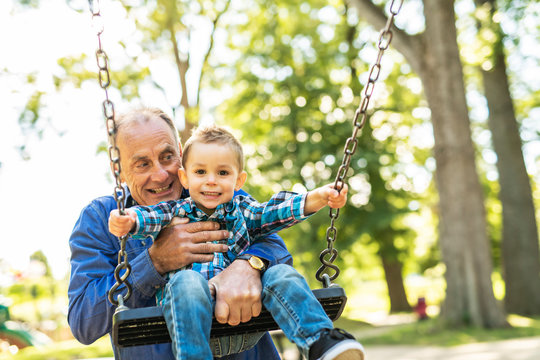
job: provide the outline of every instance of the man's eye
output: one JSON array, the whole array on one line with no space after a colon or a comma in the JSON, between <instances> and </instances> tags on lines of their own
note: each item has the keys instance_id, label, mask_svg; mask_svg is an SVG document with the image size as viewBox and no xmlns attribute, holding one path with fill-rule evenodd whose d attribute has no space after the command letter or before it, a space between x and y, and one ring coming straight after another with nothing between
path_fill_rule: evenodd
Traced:
<instances>
[{"instance_id":1,"label":"man's eye","mask_svg":"<svg viewBox=\"0 0 540 360\"><path fill-rule=\"evenodd\" d=\"M148 166L148 163L146 162L140 162L136 164L136 167L139 168L143 168Z\"/></svg>"}]
</instances>

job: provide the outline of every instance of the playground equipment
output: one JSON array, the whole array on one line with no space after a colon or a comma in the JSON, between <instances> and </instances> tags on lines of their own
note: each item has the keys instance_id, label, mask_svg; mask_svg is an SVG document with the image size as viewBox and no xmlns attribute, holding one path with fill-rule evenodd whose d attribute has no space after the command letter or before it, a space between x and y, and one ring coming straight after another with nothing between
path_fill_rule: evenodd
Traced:
<instances>
[{"instance_id":1,"label":"playground equipment","mask_svg":"<svg viewBox=\"0 0 540 360\"><path fill-rule=\"evenodd\" d=\"M11 320L8 306L4 304L0 304L0 344L9 348L11 352L30 346L34 346L45 345L51 341L47 335L29 327L27 324L19 321ZM16 349L11 348L16 346Z\"/></svg>"},{"instance_id":2,"label":"playground equipment","mask_svg":"<svg viewBox=\"0 0 540 360\"><path fill-rule=\"evenodd\" d=\"M118 264L114 272L116 282L109 291L108 297L110 302L117 307L113 317L113 326L112 335L114 344L119 347L127 347L162 343L171 341L160 306L131 309L124 305L132 293L132 287L128 280L131 270L126 250L127 234L120 238L120 250L118 254ZM97 29L98 47L96 54L96 61L99 69L98 74L99 84L105 93L105 99L102 104L109 143L108 153L115 180L114 194L120 213L124 215L124 202L126 194L121 182L120 152L116 144L117 125L115 121L114 105L109 96L108 89L111 83L111 77L107 55L102 46L101 36L104 29L100 22L101 14L98 0L89 0L90 10ZM392 39L392 28L395 16L399 13L404 0L391 0L389 18L379 37L377 59L370 69L368 82L364 89L362 100L354 115L352 135L345 142L343 159L335 179L335 188L342 189L353 156L359 143L357 138L367 119L367 109L381 70L381 60ZM337 320L344 309L347 299L344 289L332 282L340 273L339 267L333 263L337 257L338 252L334 245L337 235L335 221L339 215L339 209L329 209L330 224L326 233L327 247L320 254L319 258L322 265L314 275L324 288L312 290L331 320ZM277 325L267 310L263 309L260 316L253 318L249 322L234 326L220 324L214 319L211 331L211 337L268 331L278 329Z\"/></svg>"}]
</instances>

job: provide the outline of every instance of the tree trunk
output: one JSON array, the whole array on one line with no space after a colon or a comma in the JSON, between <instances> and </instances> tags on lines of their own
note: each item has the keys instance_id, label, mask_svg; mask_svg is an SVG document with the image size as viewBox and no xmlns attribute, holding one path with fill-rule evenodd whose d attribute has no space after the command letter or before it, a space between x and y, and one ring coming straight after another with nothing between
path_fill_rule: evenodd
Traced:
<instances>
[{"instance_id":1,"label":"tree trunk","mask_svg":"<svg viewBox=\"0 0 540 360\"><path fill-rule=\"evenodd\" d=\"M393 260L386 256L381 256L384 271L390 300L390 313L401 312L411 312L411 307L408 301L403 283L402 270L402 264L397 259Z\"/></svg>"},{"instance_id":2,"label":"tree trunk","mask_svg":"<svg viewBox=\"0 0 540 360\"><path fill-rule=\"evenodd\" d=\"M177 67L182 93L180 103L184 111L184 128L181 132L180 136L183 144L191 135L192 130L198 120L198 119L193 120L189 119L190 109L188 98L187 82L186 75L189 68L189 53L185 52L185 58L182 57L178 45L178 41L176 37L174 26L172 24L169 29L171 38L171 42L173 46L173 50L175 61Z\"/></svg>"},{"instance_id":3,"label":"tree trunk","mask_svg":"<svg viewBox=\"0 0 540 360\"><path fill-rule=\"evenodd\" d=\"M424 13L426 20L425 42L426 50L424 54L426 69L420 75L423 80L426 96L431 109L435 141L434 153L437 165L436 179L440 200L440 239L442 256L446 266L447 293L442 312L444 319L455 324L469 323L480 327L497 327L506 325L504 313L495 299L491 280L492 262L488 239L483 195L476 169L474 147L472 142L462 69L457 41L453 0L424 0Z\"/></svg>"},{"instance_id":4,"label":"tree trunk","mask_svg":"<svg viewBox=\"0 0 540 360\"><path fill-rule=\"evenodd\" d=\"M502 221L503 225L502 242L502 258L503 274L506 286L505 306L507 311L527 316L540 314L540 264L538 234L531 188L521 149L521 140L510 93L506 71L505 57L502 40L503 36L501 26L491 21L483 26L491 26L491 30L498 35L498 41L493 45L492 67L488 70L481 70L489 112L488 124L492 134L493 145L498 158L497 167L499 174L500 191L499 195L502 205ZM495 2L491 0L476 0L477 6L488 6L491 13L495 12Z\"/></svg>"},{"instance_id":5,"label":"tree trunk","mask_svg":"<svg viewBox=\"0 0 540 360\"><path fill-rule=\"evenodd\" d=\"M495 299L491 280L492 262L488 238L483 195L476 169L474 149L471 136L462 70L457 43L453 0L424 0L424 13L426 21L426 29L423 35L411 37L395 28L395 46L404 55L423 81L425 93L430 107L435 140L434 155L437 164L436 179L439 196L440 219L439 226L441 252L446 268L445 278L447 285L445 301L442 308L441 317L451 325L470 324L481 327L501 327L507 325L504 312ZM353 4L363 9L374 5L368 0L354 0ZM381 18L358 11L367 20Z\"/></svg>"}]
</instances>

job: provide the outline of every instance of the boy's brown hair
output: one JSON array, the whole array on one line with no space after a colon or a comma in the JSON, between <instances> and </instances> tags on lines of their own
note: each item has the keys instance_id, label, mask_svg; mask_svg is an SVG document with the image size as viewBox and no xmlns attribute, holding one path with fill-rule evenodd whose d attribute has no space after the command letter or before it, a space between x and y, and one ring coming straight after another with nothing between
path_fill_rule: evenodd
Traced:
<instances>
[{"instance_id":1,"label":"boy's brown hair","mask_svg":"<svg viewBox=\"0 0 540 360\"><path fill-rule=\"evenodd\" d=\"M229 131L222 127L215 125L209 125L196 128L193 132L191 136L186 142L183 148L182 165L185 168L191 148L195 143L210 144L216 144L228 146L233 150L236 155L236 161L239 168L239 172L243 171L244 158L242 145L240 143Z\"/></svg>"}]
</instances>

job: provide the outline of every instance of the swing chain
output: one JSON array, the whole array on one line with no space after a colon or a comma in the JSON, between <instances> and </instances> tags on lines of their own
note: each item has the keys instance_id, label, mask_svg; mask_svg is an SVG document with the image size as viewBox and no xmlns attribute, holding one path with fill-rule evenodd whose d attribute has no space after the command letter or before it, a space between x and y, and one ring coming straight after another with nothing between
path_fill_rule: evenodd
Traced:
<instances>
[{"instance_id":1,"label":"swing chain","mask_svg":"<svg viewBox=\"0 0 540 360\"><path fill-rule=\"evenodd\" d=\"M358 143L357 135L365 124L367 119L367 109L374 90L375 84L379 77L381 69L381 62L384 52L389 46L392 40L393 34L391 29L394 23L394 19L398 14L403 4L403 0L392 0L389 9L390 15L387 20L386 25L380 33L377 46L379 50L376 61L371 67L367 84L365 86L362 100L354 115L352 135L346 140L343 159L336 176L334 187L339 191L343 188L352 157L356 151ZM336 209L330 208L329 214L330 220L330 225L326 232L327 248L321 252L319 258L322 265L319 268L316 273L316 279L322 283L324 287L328 287L328 278L332 281L336 279L340 273L339 267L333 263L337 257L338 251L334 248L334 244L337 237L337 229L335 226L335 222L339 216L339 208ZM329 269L333 269L333 275L324 274Z\"/></svg>"},{"instance_id":2,"label":"swing chain","mask_svg":"<svg viewBox=\"0 0 540 360\"><path fill-rule=\"evenodd\" d=\"M107 131L109 145L108 150L109 159L115 180L114 196L119 212L124 215L126 194L121 182L120 152L116 144L117 126L115 119L114 103L109 99L108 88L111 83L111 79L110 74L107 55L102 46L101 36L104 30L101 15L99 0L88 0L90 9L92 16L92 24L97 33L98 45L95 55L98 68L98 74L99 84L105 93L105 99L102 105ZM108 296L109 301L116 306L128 300L132 292L132 287L127 278L131 272L131 267L129 263L126 248L127 234L120 238L120 249L118 253L118 264L114 271L114 275L116 282L109 291ZM125 285L128 292L124 295L118 295L119 302L114 296L116 292L121 285Z\"/></svg>"}]
</instances>

